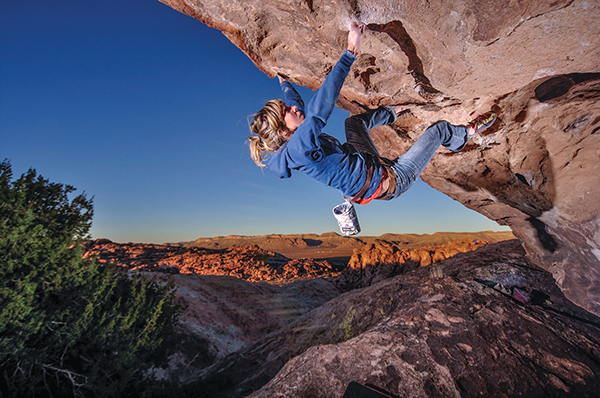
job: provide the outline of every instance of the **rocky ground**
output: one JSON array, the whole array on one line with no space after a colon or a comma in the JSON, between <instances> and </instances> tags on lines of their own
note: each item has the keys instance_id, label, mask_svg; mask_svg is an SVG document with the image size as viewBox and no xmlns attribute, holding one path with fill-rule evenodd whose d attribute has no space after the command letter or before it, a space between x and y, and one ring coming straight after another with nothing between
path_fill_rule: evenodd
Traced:
<instances>
[{"instance_id":1,"label":"rocky ground","mask_svg":"<svg viewBox=\"0 0 600 398\"><path fill-rule=\"evenodd\" d=\"M471 239L407 250L401 243L380 239L354 251L346 266L329 264L328 260L294 259L253 246L223 249L206 249L176 245L117 244L107 241L92 241L87 255L96 255L103 261L115 261L137 272L146 272L174 281L178 288L177 300L187 307L179 324L182 340L177 354L172 356L169 369L156 370L156 375L172 382L169 391L181 397L340 397L350 381L372 384L399 397L436 397L517 396L538 397L597 396L600 376L600 319L567 301L550 274L529 262L519 240L510 240L489 244ZM263 276L270 283L250 281Z\"/></svg>"},{"instance_id":2,"label":"rocky ground","mask_svg":"<svg viewBox=\"0 0 600 398\"><path fill-rule=\"evenodd\" d=\"M567 300L546 271L531 267L519 242L515 240L488 245L472 252L459 254L436 265L416 269L362 288L344 293L301 315L292 322L258 339L251 344L217 362L209 368L190 377L180 393L181 397L341 397L346 386L352 381L372 384L399 397L580 397L597 396L600 385L600 319L580 309ZM504 289L489 287L490 281L502 284ZM530 295L530 302L522 303L524 294Z\"/></svg>"},{"instance_id":3,"label":"rocky ground","mask_svg":"<svg viewBox=\"0 0 600 398\"><path fill-rule=\"evenodd\" d=\"M111 261L133 270L151 271L178 274L213 275L231 276L252 282L287 280L306 277L328 276L337 271L329 262L323 260L303 259L290 259L280 254L265 250L256 245L237 247L233 247L226 249L210 249L195 247L188 248L179 246L167 245L139 244L119 244L104 240L98 240L90 244L87 252L87 256L97 256L101 262Z\"/></svg>"}]
</instances>

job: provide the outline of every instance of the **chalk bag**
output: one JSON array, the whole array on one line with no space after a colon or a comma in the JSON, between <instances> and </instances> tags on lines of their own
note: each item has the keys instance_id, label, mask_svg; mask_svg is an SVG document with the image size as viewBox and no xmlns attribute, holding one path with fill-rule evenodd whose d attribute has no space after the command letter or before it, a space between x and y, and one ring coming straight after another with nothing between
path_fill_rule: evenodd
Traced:
<instances>
[{"instance_id":1,"label":"chalk bag","mask_svg":"<svg viewBox=\"0 0 600 398\"><path fill-rule=\"evenodd\" d=\"M353 203L347 199L344 203L338 205L333 208L333 213L337 221L341 231L343 235L348 236L359 234L361 230Z\"/></svg>"}]
</instances>

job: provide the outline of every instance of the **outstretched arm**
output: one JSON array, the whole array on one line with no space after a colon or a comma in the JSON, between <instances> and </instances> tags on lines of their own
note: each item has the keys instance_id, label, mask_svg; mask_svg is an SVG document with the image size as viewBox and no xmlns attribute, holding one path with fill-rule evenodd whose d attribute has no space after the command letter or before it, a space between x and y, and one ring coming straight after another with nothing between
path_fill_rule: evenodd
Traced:
<instances>
[{"instance_id":1,"label":"outstretched arm","mask_svg":"<svg viewBox=\"0 0 600 398\"><path fill-rule=\"evenodd\" d=\"M339 96L340 91L346 78L352 64L361 50L365 27L364 25L359 26L353 23L350 28L348 36L348 47L341 58L328 75L320 88L307 106L307 114L321 121L322 126L324 126Z\"/></svg>"},{"instance_id":2,"label":"outstretched arm","mask_svg":"<svg viewBox=\"0 0 600 398\"><path fill-rule=\"evenodd\" d=\"M284 77L280 75L277 75L280 84L283 92L284 97L283 100L289 106L296 105L301 112L306 116L304 102L299 94L288 80ZM363 37L364 37L365 25L357 25L356 23L352 23L350 29L347 40L348 44L347 49L355 58L359 55L362 47ZM337 99L337 95L333 101L334 103ZM326 120L328 115L323 118Z\"/></svg>"},{"instance_id":3,"label":"outstretched arm","mask_svg":"<svg viewBox=\"0 0 600 398\"><path fill-rule=\"evenodd\" d=\"M283 100L287 105L291 107L291 106L296 105L303 115L305 115L305 105L300 95L293 86L290 82L280 75L277 76L279 80L283 94Z\"/></svg>"},{"instance_id":4,"label":"outstretched arm","mask_svg":"<svg viewBox=\"0 0 600 398\"><path fill-rule=\"evenodd\" d=\"M360 52L365 27L353 24L348 35L348 47L339 60L327 76L322 84L306 107L305 114L306 119L297 129L290 138L286 147L285 156L274 156L267 167L280 177L287 177L291 175L290 169L321 161L325 156L321 147L318 137L327 121L339 96L341 88L356 57ZM291 83L287 82L284 77L279 77L283 88L288 85L291 87ZM285 170L287 174L280 171Z\"/></svg>"}]
</instances>

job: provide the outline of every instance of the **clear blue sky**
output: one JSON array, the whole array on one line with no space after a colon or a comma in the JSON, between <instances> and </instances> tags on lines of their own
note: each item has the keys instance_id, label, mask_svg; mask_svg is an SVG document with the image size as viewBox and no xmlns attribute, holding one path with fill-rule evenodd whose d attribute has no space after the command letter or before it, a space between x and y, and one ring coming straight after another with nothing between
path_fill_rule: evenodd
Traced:
<instances>
[{"instance_id":1,"label":"clear blue sky","mask_svg":"<svg viewBox=\"0 0 600 398\"><path fill-rule=\"evenodd\" d=\"M280 97L278 82L262 74L241 51L231 44L221 33L156 1L128 0L123 1L32 0L0 2L0 159L10 159L15 177L33 168L50 181L69 184L95 198L92 236L120 242L174 242L221 235L260 235L274 233L320 233L338 230L331 208L343 201L341 193L299 174L284 181L256 167L249 156L247 116L257 111L267 100ZM419 181L409 192L393 202L375 202L357 209L364 236L388 233L431 233L445 231L507 230ZM325 131L343 141L343 120L349 113L336 109ZM307 100L313 92L299 89Z\"/></svg>"}]
</instances>

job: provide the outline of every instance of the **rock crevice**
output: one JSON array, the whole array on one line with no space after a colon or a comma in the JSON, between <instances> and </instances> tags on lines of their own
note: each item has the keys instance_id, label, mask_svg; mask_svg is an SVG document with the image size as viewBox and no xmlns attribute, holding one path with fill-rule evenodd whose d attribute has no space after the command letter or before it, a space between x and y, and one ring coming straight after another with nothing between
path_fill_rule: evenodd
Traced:
<instances>
[{"instance_id":1,"label":"rock crevice","mask_svg":"<svg viewBox=\"0 0 600 398\"><path fill-rule=\"evenodd\" d=\"M371 31L383 32L389 35L392 40L396 42L408 59L408 64L407 69L414 79L417 90L424 98L428 99L434 94L441 94L431 84L429 80L425 75L423 64L417 53L415 45L412 39L404 27L401 21L396 20L383 24L369 24L368 27Z\"/></svg>"}]
</instances>

